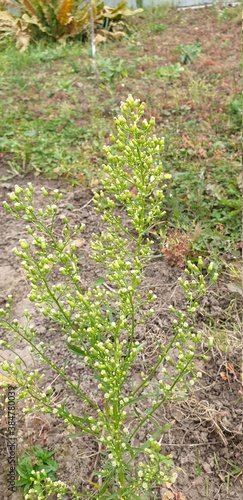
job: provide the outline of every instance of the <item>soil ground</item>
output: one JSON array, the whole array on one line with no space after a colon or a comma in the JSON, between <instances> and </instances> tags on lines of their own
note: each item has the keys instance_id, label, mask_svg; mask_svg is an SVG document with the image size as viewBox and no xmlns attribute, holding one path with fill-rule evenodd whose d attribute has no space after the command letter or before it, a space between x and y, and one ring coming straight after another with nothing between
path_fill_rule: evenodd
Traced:
<instances>
[{"instance_id":1,"label":"soil ground","mask_svg":"<svg viewBox=\"0 0 243 500\"><path fill-rule=\"evenodd\" d=\"M163 489L158 493L158 499L174 498L191 500L204 499L220 499L233 498L240 500L242 491L242 390L240 379L240 352L239 339L235 338L233 350L229 344L224 352L216 348L211 353L207 362L198 361L196 367L203 375L200 382L184 402L166 404L156 418L160 424L175 420L171 430L165 434L162 442L164 453L172 453L176 467L180 467L177 481L171 490ZM67 430L62 422L51 417L37 414L23 418L21 407L17 408L18 453L28 449L30 445L36 444L56 451L55 457L59 464L58 477L80 487L87 482L87 477L91 479L97 451L95 443L85 438L67 438ZM13 315L24 322L23 312L27 308L33 313L35 325L39 332L39 337L48 345L48 352L56 363L62 367L63 360L68 361L67 354L60 338L60 333L42 317L29 301L27 297L29 287L18 261L11 250L24 235L24 223L15 221L11 215L3 213L1 208L2 231L1 250L1 291L0 298L3 305L8 292L12 294L14 299ZM183 306L184 298L177 281L183 270L170 266L162 256L156 263L151 262L147 269L144 284L156 292L157 298L154 318L147 327L147 331L139 333L139 340L145 343L151 361L156 354L155 339L159 340L163 336L170 336L171 328L171 315L167 306L174 303L178 307ZM83 258L82 265L82 272L87 282L91 282L99 276L99 271L89 260L89 242L92 234L100 224L99 216L93 212L92 193L82 188L74 189L60 181L48 181L49 190L60 188L64 194L60 213L67 215L72 224L85 222L84 244L81 250ZM236 298L228 293L224 280L220 279L218 283L202 302L198 319L199 326L208 315L219 325L235 322L239 316L240 300L236 308ZM1 443L1 477L0 488L3 500L21 498L20 492L9 495L7 491L6 478L7 469L6 430L2 419L0 439ZM85 372L83 364L69 359L69 372L72 380L81 376L83 388L91 394L95 389L90 373ZM46 375L42 389L53 383L58 398L65 396L65 388L60 380L53 380L53 375L47 368L39 367ZM18 350L24 358L30 370L38 366L25 345ZM31 180L36 188L36 201L38 205L38 189L44 184L40 178L18 179L18 184L24 186ZM75 414L82 414L82 404L69 396L69 404ZM1 201L5 200L8 192L13 188L12 183L6 183L1 186ZM145 427L141 432L140 439L144 441L150 429ZM1 356L9 360L9 353L2 349ZM234 308L236 317L226 317ZM138 372L136 367L132 377L137 380ZM73 208L71 212L67 207L71 204ZM234 468L239 472L234 474Z\"/></svg>"},{"instance_id":2,"label":"soil ground","mask_svg":"<svg viewBox=\"0 0 243 500\"><path fill-rule=\"evenodd\" d=\"M146 35L149 42L145 43L141 35L127 48L126 44L116 45L116 55L125 59L128 65L139 59L132 79L123 77L115 83L114 93L107 86L95 90L93 83L78 74L71 84L73 94L63 89L50 92L47 75L58 74L64 63L62 59L47 62L43 75L39 74L39 83L45 81L38 100L34 92L27 95L24 88L14 90L15 102L26 99L33 122L46 113L50 120L59 116L60 107L73 110L75 126L88 129L91 117L100 127L101 119L110 123L120 103L130 92L136 97L146 101L148 113L155 116L158 130L166 138L165 164L178 174L176 164L180 161L178 170L183 169L187 162L193 162L197 177L205 170L205 184L212 187L194 202L196 206L206 201L209 205L213 196L217 203L217 195L211 193L215 187L214 170L222 166L222 185L225 173L233 170L239 176L239 137L223 119L226 114L227 101L232 93L237 94L241 89L239 63L241 52L239 40L240 29L238 20L233 17L219 23L211 9L176 14L173 20L170 13L165 19L167 30L156 31L156 17ZM237 287L229 289L228 277L224 273L199 306L198 325L204 333L201 350L205 350L207 335L215 335L215 346L206 362L198 361L197 368L204 375L193 388L186 401L166 404L156 417L160 424L174 421L174 425L162 440L164 453L172 453L175 465L178 469L178 479L171 489L165 487L158 491L156 500L221 500L242 498L242 415L241 352L241 323L242 297ZM14 301L14 316L24 322L24 311L27 307L33 314L34 325L38 329L40 338L48 344L48 352L61 367L64 359L68 363L70 376L74 379L81 378L84 389L92 394L96 389L90 374L81 363L70 359L61 342L60 332L39 313L28 300L29 286L19 262L11 250L25 234L25 225L4 212L1 205L1 221L0 306L4 305L7 294L12 293ZM93 192L89 183L81 185L88 166L81 170L76 167L80 160L75 157L73 175L77 181L75 186L61 180L45 179L34 174L42 173L34 155L28 160L33 173L22 176L28 172L11 167L16 150L6 153L6 144L1 156L1 203L17 183L22 186L31 181L35 187L37 205L39 200L38 189L45 184L50 191L59 188L65 194L60 208L62 215L67 214L71 224L85 222L84 242L79 251L83 255L82 272L85 282L89 283L99 276L99 271L89 258L91 234L101 228L100 219L93 209ZM92 480L99 456L95 443L86 438L67 438L68 431L59 419L38 414L24 418L20 404L16 409L17 423L17 454L22 453L35 443L56 451L55 457L59 465L58 478L81 488ZM172 335L170 303L183 308L184 298L178 284L178 278L183 271L180 267L170 265L164 254L147 267L143 286L149 286L156 294L155 314L146 331L141 331L138 338L144 344L151 359L156 355L155 339ZM155 56L164 58L161 64L176 64L179 55L175 52L176 43L191 44L200 39L204 53L182 74L181 87L172 79L151 82L147 75L157 71L158 62ZM74 414L82 414L83 406L67 392L60 379L53 380L53 373L37 364L24 344L19 350L31 371L36 366L45 373L43 389L52 383L58 402L66 396ZM0 497L4 500L22 499L21 491L12 494L7 491L7 474L6 421L3 413L0 422ZM82 142L81 159L92 164L93 170L91 176L95 182L95 170L103 160L99 140L108 142L107 125L101 133L97 132L96 143ZM231 229L229 221L217 227L222 253L227 245ZM70 165L64 168L60 157L55 163L55 177L68 172ZM192 198L183 189L178 192L181 202L192 208ZM227 127L227 145L217 143L217 134L221 135ZM144 441L150 429L145 427L139 438ZM1 347L1 357L10 360L9 354ZM189 85L193 73L198 75L193 87ZM139 365L131 376L137 381L139 374ZM180 133L185 123L189 123L186 135ZM84 58L74 62L83 69ZM22 127L18 118L16 135ZM42 158L43 165L48 163L48 157ZM226 253L226 258L234 260L234 256ZM183 165L180 160L184 150L185 156ZM21 151L15 160L15 166L21 156ZM202 212L201 216L208 217L209 212ZM171 125L174 119L178 132ZM103 48L103 56L110 49ZM158 254L162 248L155 245ZM95 102L90 99L93 91ZM9 91L5 88L6 99Z\"/></svg>"}]
</instances>

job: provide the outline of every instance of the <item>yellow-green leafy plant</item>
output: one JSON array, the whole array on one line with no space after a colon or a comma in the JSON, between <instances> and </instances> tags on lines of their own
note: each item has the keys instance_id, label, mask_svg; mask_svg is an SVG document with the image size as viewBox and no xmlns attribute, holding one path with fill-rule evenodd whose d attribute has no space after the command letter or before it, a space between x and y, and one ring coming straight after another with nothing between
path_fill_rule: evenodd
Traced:
<instances>
[{"instance_id":1,"label":"yellow-green leafy plant","mask_svg":"<svg viewBox=\"0 0 243 500\"><path fill-rule=\"evenodd\" d=\"M62 42L69 38L74 38L78 36L82 36L86 38L90 30L90 19L89 2L85 1L82 2L73 0L0 0L0 32L2 32L1 39L5 36L10 35L16 42L16 47L23 51L28 47L30 40L36 40L40 38L47 37L55 41ZM117 8L106 7L102 1L91 1L93 14L93 18L96 31L97 42L106 40L108 36L115 38L124 35L127 26L124 19L129 16L141 11L141 9L133 10L128 9L125 2L119 3Z\"/></svg>"},{"instance_id":2,"label":"yellow-green leafy plant","mask_svg":"<svg viewBox=\"0 0 243 500\"><path fill-rule=\"evenodd\" d=\"M165 141L152 133L155 122L154 118L144 119L144 104L130 96L121 106L121 113L115 120L116 134L110 137L111 146L105 147L107 161L103 168L103 190L95 195L95 208L100 215L105 228L100 234L93 236L91 257L102 270L102 277L87 286L83 286L79 260L74 240L79 232L85 230L84 226L71 228L66 215L62 217L62 238L56 226L61 194L57 189L52 196L44 187L42 192L47 201L46 208L34 208L34 187L29 183L25 189L18 186L9 195L9 202L4 202L5 209L17 219L26 221L27 238L20 241L20 247L13 252L21 259L31 289L28 298L38 306L43 315L58 325L56 330L62 333L59 340L70 353L70 364L73 356L80 359L92 373L97 387L92 393L68 377L68 365L60 367L47 353L47 347L31 324L31 314L26 310L26 326L11 316L12 297L9 295L6 309L0 309L0 324L8 334L13 334L13 340L0 342L15 353L15 342L22 340L27 343L38 360L53 370L53 377L59 375L76 398L85 401L83 412L78 415L74 414L67 398L65 403L57 403L48 387L43 391L44 374L37 370L30 373L16 352L16 362L2 362L1 367L17 386L16 401L25 400L25 413L36 411L55 415L64 420L65 424L74 426L80 434L88 434L98 443L103 457L99 469L93 472L93 492L84 488L80 491L45 476L45 471L33 472L33 485L25 499L47 498L35 495L39 484L47 493L58 492L60 499L62 494L71 493L72 498L83 498L132 500L157 498L158 486L175 480L176 475L171 455L164 455L160 437L172 424L162 427L158 424L159 409L168 401L184 398L190 386L200 374L195 374L193 362L200 336L194 324L200 297L206 293L206 288L218 278L212 262L208 268L208 278L202 273L203 263L200 257L197 265L189 262L185 278L179 280L188 301L184 311L170 307L175 317L170 336L166 341L157 342L157 358L152 366L146 362L146 350L139 331L154 312L152 306L157 297L152 290L144 292L141 287L145 268L151 258L152 241L148 238L149 230L163 213L164 189L171 174L164 172L161 160ZM141 361L143 365L140 382L134 383L131 370L141 370ZM145 442L139 440L140 429L145 426ZM121 218L121 207L126 210Z\"/></svg>"}]
</instances>

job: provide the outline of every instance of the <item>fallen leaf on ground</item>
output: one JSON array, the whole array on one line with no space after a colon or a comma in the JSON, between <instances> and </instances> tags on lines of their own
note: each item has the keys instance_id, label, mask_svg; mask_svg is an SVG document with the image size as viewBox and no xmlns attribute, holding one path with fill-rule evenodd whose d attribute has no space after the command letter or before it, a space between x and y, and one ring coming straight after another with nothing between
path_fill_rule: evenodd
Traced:
<instances>
[{"instance_id":1,"label":"fallen leaf on ground","mask_svg":"<svg viewBox=\"0 0 243 500\"><path fill-rule=\"evenodd\" d=\"M164 493L162 497L162 500L174 500L174 494L170 491L168 491Z\"/></svg>"},{"instance_id":2,"label":"fallen leaf on ground","mask_svg":"<svg viewBox=\"0 0 243 500\"><path fill-rule=\"evenodd\" d=\"M76 248L81 248L85 243L85 239L83 238L78 238L74 240L69 244L68 244L66 248L68 251L74 246Z\"/></svg>"}]
</instances>

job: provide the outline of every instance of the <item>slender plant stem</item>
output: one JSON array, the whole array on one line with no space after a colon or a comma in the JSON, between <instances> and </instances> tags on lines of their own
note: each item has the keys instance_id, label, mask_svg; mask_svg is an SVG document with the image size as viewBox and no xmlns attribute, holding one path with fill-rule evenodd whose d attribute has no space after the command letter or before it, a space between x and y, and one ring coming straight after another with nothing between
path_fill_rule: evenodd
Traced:
<instances>
[{"instance_id":1,"label":"slender plant stem","mask_svg":"<svg viewBox=\"0 0 243 500\"><path fill-rule=\"evenodd\" d=\"M92 0L89 0L89 11L90 15L91 35L91 45L92 53L93 65L96 82L98 85L99 81L99 75L97 66L96 55L95 33L94 24L94 20L93 9Z\"/></svg>"}]
</instances>

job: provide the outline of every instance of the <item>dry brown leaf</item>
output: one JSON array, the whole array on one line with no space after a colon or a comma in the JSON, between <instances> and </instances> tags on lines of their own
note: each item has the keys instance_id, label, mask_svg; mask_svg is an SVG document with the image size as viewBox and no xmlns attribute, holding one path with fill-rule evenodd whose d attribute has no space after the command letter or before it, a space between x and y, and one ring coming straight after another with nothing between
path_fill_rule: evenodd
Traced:
<instances>
[{"instance_id":1,"label":"dry brown leaf","mask_svg":"<svg viewBox=\"0 0 243 500\"><path fill-rule=\"evenodd\" d=\"M199 148L198 151L198 153L201 158L205 158L207 157L207 153L205 149L203 148Z\"/></svg>"},{"instance_id":2,"label":"dry brown leaf","mask_svg":"<svg viewBox=\"0 0 243 500\"><path fill-rule=\"evenodd\" d=\"M130 194L131 192L132 197L136 196L138 192L138 190L136 186L132 186L129 188Z\"/></svg>"},{"instance_id":3,"label":"dry brown leaf","mask_svg":"<svg viewBox=\"0 0 243 500\"><path fill-rule=\"evenodd\" d=\"M20 50L20 52L25 52L27 49L30 41L30 37L29 34L23 31L19 31L19 33L17 33L17 38L18 36L16 43L16 48Z\"/></svg>"},{"instance_id":4,"label":"dry brown leaf","mask_svg":"<svg viewBox=\"0 0 243 500\"><path fill-rule=\"evenodd\" d=\"M194 146L194 145L192 141L190 139L186 134L183 134L182 137L186 144L190 146L192 149Z\"/></svg>"},{"instance_id":5,"label":"dry brown leaf","mask_svg":"<svg viewBox=\"0 0 243 500\"><path fill-rule=\"evenodd\" d=\"M118 31L114 32L108 32L108 35L112 38L119 39L127 35L125 34L127 33L125 33L121 31Z\"/></svg>"},{"instance_id":6,"label":"dry brown leaf","mask_svg":"<svg viewBox=\"0 0 243 500\"><path fill-rule=\"evenodd\" d=\"M174 494L170 491L169 490L163 494L162 499L163 500L174 500Z\"/></svg>"},{"instance_id":7,"label":"dry brown leaf","mask_svg":"<svg viewBox=\"0 0 243 500\"><path fill-rule=\"evenodd\" d=\"M97 177L92 177L91 182L90 180L90 185L91 189L95 187L99 186L100 182L99 179L95 178Z\"/></svg>"},{"instance_id":8,"label":"dry brown leaf","mask_svg":"<svg viewBox=\"0 0 243 500\"><path fill-rule=\"evenodd\" d=\"M84 184L82 185L86 184L87 180L86 175L82 173L79 173L78 176L77 176L80 183L80 184Z\"/></svg>"},{"instance_id":9,"label":"dry brown leaf","mask_svg":"<svg viewBox=\"0 0 243 500\"><path fill-rule=\"evenodd\" d=\"M106 42L107 38L108 37L101 35L99 32L95 37L95 42L96 44L104 42Z\"/></svg>"},{"instance_id":10,"label":"dry brown leaf","mask_svg":"<svg viewBox=\"0 0 243 500\"><path fill-rule=\"evenodd\" d=\"M236 373L233 365L229 363L226 363L225 366L226 370L232 375L235 377L236 377Z\"/></svg>"},{"instance_id":11,"label":"dry brown leaf","mask_svg":"<svg viewBox=\"0 0 243 500\"><path fill-rule=\"evenodd\" d=\"M166 489L170 490L172 485L171 484L170 482L166 482L162 484L163 488L168 488Z\"/></svg>"},{"instance_id":12,"label":"dry brown leaf","mask_svg":"<svg viewBox=\"0 0 243 500\"><path fill-rule=\"evenodd\" d=\"M75 248L79 248L83 247L85 243L85 239L83 238L78 238L74 240L69 244L68 244L66 248L68 252L70 250L72 250L70 249L74 246Z\"/></svg>"},{"instance_id":13,"label":"dry brown leaf","mask_svg":"<svg viewBox=\"0 0 243 500\"><path fill-rule=\"evenodd\" d=\"M30 14L32 16L38 17L38 14L34 7L33 3L28 0L22 0L22 4L23 4L25 8L29 15Z\"/></svg>"},{"instance_id":14,"label":"dry brown leaf","mask_svg":"<svg viewBox=\"0 0 243 500\"><path fill-rule=\"evenodd\" d=\"M213 158L217 160L222 158L222 151L218 150L214 151L214 153Z\"/></svg>"},{"instance_id":15,"label":"dry brown leaf","mask_svg":"<svg viewBox=\"0 0 243 500\"><path fill-rule=\"evenodd\" d=\"M57 14L57 18L60 24L63 25L67 24L71 15L73 6L73 0L63 0L60 5L59 10Z\"/></svg>"}]
</instances>

